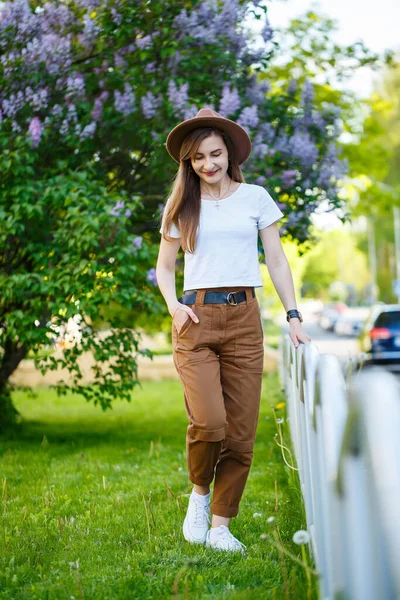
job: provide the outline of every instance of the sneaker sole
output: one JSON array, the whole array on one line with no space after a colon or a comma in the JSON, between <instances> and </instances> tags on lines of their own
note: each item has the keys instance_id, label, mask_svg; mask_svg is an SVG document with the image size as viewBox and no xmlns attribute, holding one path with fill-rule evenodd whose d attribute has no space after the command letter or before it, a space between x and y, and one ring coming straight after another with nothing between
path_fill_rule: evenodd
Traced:
<instances>
[{"instance_id":1,"label":"sneaker sole","mask_svg":"<svg viewBox=\"0 0 400 600\"><path fill-rule=\"evenodd\" d=\"M203 539L201 539L193 538L190 534L189 530L188 529L187 517L185 517L183 525L183 533L184 537L187 541L191 543L202 544L206 541L207 532L208 530L205 531Z\"/></svg>"}]
</instances>

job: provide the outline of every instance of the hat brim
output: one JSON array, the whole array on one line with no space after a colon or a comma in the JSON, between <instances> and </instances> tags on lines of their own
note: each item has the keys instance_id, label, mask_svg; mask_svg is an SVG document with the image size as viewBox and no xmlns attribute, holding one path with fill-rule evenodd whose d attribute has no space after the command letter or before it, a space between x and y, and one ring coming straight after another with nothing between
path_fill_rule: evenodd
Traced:
<instances>
[{"instance_id":1,"label":"hat brim","mask_svg":"<svg viewBox=\"0 0 400 600\"><path fill-rule=\"evenodd\" d=\"M207 127L212 126L228 133L232 140L239 165L244 163L248 158L252 148L250 139L247 133L243 128L233 121L229 119L209 116L201 117L202 116L189 119L184 121L171 130L167 137L166 144L167 151L176 162L180 164L180 149L183 142L188 133L200 127Z\"/></svg>"}]
</instances>

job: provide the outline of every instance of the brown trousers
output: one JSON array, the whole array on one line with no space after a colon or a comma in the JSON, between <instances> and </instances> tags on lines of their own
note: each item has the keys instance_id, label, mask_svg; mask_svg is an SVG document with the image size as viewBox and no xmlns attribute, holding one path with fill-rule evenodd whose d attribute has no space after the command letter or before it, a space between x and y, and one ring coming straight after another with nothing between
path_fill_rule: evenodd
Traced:
<instances>
[{"instance_id":1,"label":"brown trousers","mask_svg":"<svg viewBox=\"0 0 400 600\"><path fill-rule=\"evenodd\" d=\"M210 485L215 475L211 512L219 516L234 517L238 514L240 502L251 465L259 413L264 357L263 332L258 299L252 296L252 287L236 287L198 289L195 304L189 305L200 321L196 323L189 317L179 332L172 319L172 339L174 363L183 386L185 406L189 421L186 437L186 449L189 478L192 483L203 486ZM224 291L246 291L246 300L236 305L222 304L204 304L204 295L207 290Z\"/></svg>"}]
</instances>

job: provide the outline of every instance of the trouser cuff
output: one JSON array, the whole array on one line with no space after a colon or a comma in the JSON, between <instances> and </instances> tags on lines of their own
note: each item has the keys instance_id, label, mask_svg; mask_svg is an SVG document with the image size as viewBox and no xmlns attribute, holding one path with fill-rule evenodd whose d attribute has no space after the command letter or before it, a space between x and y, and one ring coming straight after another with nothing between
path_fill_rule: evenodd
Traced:
<instances>
[{"instance_id":1,"label":"trouser cuff","mask_svg":"<svg viewBox=\"0 0 400 600\"><path fill-rule=\"evenodd\" d=\"M219 429L213 430L207 430L194 427L190 424L188 428L190 435L191 439L199 441L214 442L221 441L225 438L226 428L227 427L223 427Z\"/></svg>"}]
</instances>

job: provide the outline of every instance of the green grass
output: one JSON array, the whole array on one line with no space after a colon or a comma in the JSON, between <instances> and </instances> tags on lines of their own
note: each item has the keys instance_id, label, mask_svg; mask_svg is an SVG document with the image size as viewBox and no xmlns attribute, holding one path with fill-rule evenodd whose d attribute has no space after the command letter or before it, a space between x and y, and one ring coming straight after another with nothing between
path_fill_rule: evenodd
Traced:
<instances>
[{"instance_id":1,"label":"green grass","mask_svg":"<svg viewBox=\"0 0 400 600\"><path fill-rule=\"evenodd\" d=\"M279 537L286 550L302 560L301 548L292 542L294 532L306 526L297 477L284 463L276 441L275 404L284 400L276 374L266 374L263 383L262 403L253 463L237 517L231 520L231 532L247 546L247 556L189 544L184 540L181 529L192 485L187 478L185 451L186 416L180 381L143 382L130 403L115 400L113 410L105 412L75 395L59 398L49 389L39 389L36 399L22 391L14 392L13 400L25 419L16 433L0 437L0 473L2 488L2 522L0 542L0 599L96 599L175 599L245 600L317 598L315 575L311 574L312 592L308 595L305 569L277 548L274 542ZM286 445L290 437L286 420L282 427ZM276 528L266 523L269 516L275 516ZM285 417L285 408L276 409L276 416ZM307 561L312 566L307 549Z\"/></svg>"}]
</instances>

